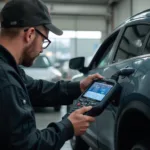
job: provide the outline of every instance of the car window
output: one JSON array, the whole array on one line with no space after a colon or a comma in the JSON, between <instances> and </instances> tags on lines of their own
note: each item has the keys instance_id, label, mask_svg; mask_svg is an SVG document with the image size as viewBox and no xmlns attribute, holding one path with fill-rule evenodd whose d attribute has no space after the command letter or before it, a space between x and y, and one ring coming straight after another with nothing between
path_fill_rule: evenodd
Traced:
<instances>
[{"instance_id":1,"label":"car window","mask_svg":"<svg viewBox=\"0 0 150 150\"><path fill-rule=\"evenodd\" d=\"M51 66L51 64L47 57L45 56L41 56L37 57L33 63L34 64L30 67L35 68L46 68L50 66Z\"/></svg>"},{"instance_id":2,"label":"car window","mask_svg":"<svg viewBox=\"0 0 150 150\"><path fill-rule=\"evenodd\" d=\"M136 25L128 27L127 28L124 33L124 35L123 35L119 46L116 54L115 61L116 62L117 62L130 58L138 56L142 54L142 50L145 39L150 30L150 25Z\"/></svg>"},{"instance_id":3,"label":"car window","mask_svg":"<svg viewBox=\"0 0 150 150\"><path fill-rule=\"evenodd\" d=\"M105 53L103 57L99 63L98 67L101 68L99 67L104 67L108 65L108 60L111 53L111 49L113 45L113 42L108 48Z\"/></svg>"},{"instance_id":4,"label":"car window","mask_svg":"<svg viewBox=\"0 0 150 150\"><path fill-rule=\"evenodd\" d=\"M143 54L150 54L150 37L149 37L145 48Z\"/></svg>"},{"instance_id":5,"label":"car window","mask_svg":"<svg viewBox=\"0 0 150 150\"><path fill-rule=\"evenodd\" d=\"M104 45L105 49L104 47L105 50L105 53L104 53L102 58L100 59L97 67L99 68L104 67L108 65L110 56L111 56L113 51L112 48L117 37L119 33L119 29L116 33L115 32L113 36L112 34L112 37L108 40L109 41L105 43L106 47Z\"/></svg>"}]
</instances>

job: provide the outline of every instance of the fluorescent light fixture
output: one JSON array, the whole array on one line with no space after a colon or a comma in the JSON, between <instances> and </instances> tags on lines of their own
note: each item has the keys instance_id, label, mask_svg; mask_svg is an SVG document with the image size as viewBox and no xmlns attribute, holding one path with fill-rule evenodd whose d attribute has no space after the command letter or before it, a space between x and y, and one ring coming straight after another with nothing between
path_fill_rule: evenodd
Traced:
<instances>
[{"instance_id":1,"label":"fluorescent light fixture","mask_svg":"<svg viewBox=\"0 0 150 150\"><path fill-rule=\"evenodd\" d=\"M100 31L77 31L76 34L76 38L81 39L101 39L101 35L102 36Z\"/></svg>"},{"instance_id":2,"label":"fluorescent light fixture","mask_svg":"<svg viewBox=\"0 0 150 150\"><path fill-rule=\"evenodd\" d=\"M62 36L58 36L50 32L49 37L51 39L59 39L70 38L85 39L101 39L102 35L102 32L100 31L69 31L65 30L64 32L63 30L63 35Z\"/></svg>"}]
</instances>

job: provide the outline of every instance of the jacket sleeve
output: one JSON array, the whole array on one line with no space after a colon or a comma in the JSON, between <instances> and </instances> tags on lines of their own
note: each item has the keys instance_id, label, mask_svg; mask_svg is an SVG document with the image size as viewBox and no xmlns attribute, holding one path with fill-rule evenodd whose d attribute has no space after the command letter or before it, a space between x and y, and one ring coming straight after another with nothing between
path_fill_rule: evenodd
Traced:
<instances>
[{"instance_id":1,"label":"jacket sleeve","mask_svg":"<svg viewBox=\"0 0 150 150\"><path fill-rule=\"evenodd\" d=\"M79 82L61 81L60 81L56 83L50 82L42 80L35 80L31 77L29 76L24 73L24 77L25 81L31 101L33 106L48 106L63 105L67 105L72 104L73 100L77 98L81 93L80 89L80 85Z\"/></svg>"},{"instance_id":2,"label":"jacket sleeve","mask_svg":"<svg viewBox=\"0 0 150 150\"><path fill-rule=\"evenodd\" d=\"M47 128L40 131L40 130L36 129L35 120L34 114L27 95L25 94L23 90L15 86L7 86L0 92L1 100L1 105L3 109L0 109L1 119L0 130L2 135L0 136L6 135L3 137L8 137L6 141L6 139L0 139L5 142L7 141L8 142L7 146L9 146L9 149L20 150L58 150L62 147L66 140L67 140L73 136L74 130L73 132L73 127L71 123L68 119L62 120L61 122L49 124ZM7 98L6 95L10 95Z\"/></svg>"}]
</instances>

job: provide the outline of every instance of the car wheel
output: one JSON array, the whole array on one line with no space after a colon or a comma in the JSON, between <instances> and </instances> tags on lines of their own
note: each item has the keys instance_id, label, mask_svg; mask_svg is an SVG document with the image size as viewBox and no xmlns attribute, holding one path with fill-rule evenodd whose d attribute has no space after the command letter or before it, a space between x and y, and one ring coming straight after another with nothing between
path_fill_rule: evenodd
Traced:
<instances>
[{"instance_id":1,"label":"car wheel","mask_svg":"<svg viewBox=\"0 0 150 150\"><path fill-rule=\"evenodd\" d=\"M143 142L140 142L134 145L131 150L150 150L150 142L149 144L148 140L144 140Z\"/></svg>"},{"instance_id":2,"label":"car wheel","mask_svg":"<svg viewBox=\"0 0 150 150\"><path fill-rule=\"evenodd\" d=\"M86 144L84 140L83 141L81 137L78 137L74 136L70 141L72 149L75 150L89 150L90 147Z\"/></svg>"},{"instance_id":3,"label":"car wheel","mask_svg":"<svg viewBox=\"0 0 150 150\"><path fill-rule=\"evenodd\" d=\"M55 106L54 109L57 113L59 110L60 112L61 106Z\"/></svg>"}]
</instances>

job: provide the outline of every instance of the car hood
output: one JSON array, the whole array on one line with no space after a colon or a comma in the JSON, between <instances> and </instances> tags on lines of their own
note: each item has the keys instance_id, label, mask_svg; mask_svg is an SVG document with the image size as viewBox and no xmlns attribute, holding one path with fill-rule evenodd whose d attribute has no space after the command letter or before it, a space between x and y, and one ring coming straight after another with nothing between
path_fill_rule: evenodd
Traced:
<instances>
[{"instance_id":1,"label":"car hood","mask_svg":"<svg viewBox=\"0 0 150 150\"><path fill-rule=\"evenodd\" d=\"M59 77L61 77L61 73L56 69L53 67L49 67L47 68L24 68L25 73L35 79L41 79L50 81L52 79L58 76Z\"/></svg>"}]
</instances>

